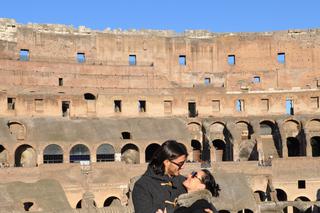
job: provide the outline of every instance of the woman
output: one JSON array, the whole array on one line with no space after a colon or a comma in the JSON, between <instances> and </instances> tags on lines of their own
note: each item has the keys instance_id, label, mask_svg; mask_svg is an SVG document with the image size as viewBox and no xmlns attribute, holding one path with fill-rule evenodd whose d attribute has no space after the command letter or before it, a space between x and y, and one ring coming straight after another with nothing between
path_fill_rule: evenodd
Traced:
<instances>
[{"instance_id":1,"label":"woman","mask_svg":"<svg viewBox=\"0 0 320 213\"><path fill-rule=\"evenodd\" d=\"M159 149L157 150L148 166L147 170L135 184L132 193L132 197L135 213L155 213L159 209L165 209L166 207L168 213L173 213L174 209L173 205L170 204L181 194L187 192L182 183L186 178L179 174L182 169L187 158L187 151L184 145L173 140L170 140L163 143Z\"/></svg>"},{"instance_id":2,"label":"woman","mask_svg":"<svg viewBox=\"0 0 320 213\"><path fill-rule=\"evenodd\" d=\"M214 213L218 212L212 204L211 202L212 196L217 197L219 196L220 187L215 181L215 180L211 173L208 170L204 169L197 172L192 172L183 183L183 186L187 189L187 193L180 195L174 203L171 203L176 207L173 213L200 213L209 212ZM159 209L156 213L161 213L166 212Z\"/></svg>"}]
</instances>

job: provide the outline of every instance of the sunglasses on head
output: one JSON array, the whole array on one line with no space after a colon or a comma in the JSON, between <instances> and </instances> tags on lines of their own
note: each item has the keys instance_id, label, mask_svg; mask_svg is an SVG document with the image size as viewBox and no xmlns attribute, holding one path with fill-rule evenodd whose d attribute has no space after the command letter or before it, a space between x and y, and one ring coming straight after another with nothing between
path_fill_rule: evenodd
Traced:
<instances>
[{"instance_id":1,"label":"sunglasses on head","mask_svg":"<svg viewBox=\"0 0 320 213\"><path fill-rule=\"evenodd\" d=\"M177 163L173 161L169 161L178 167L178 169L181 169L185 162L185 161L178 163Z\"/></svg>"},{"instance_id":2,"label":"sunglasses on head","mask_svg":"<svg viewBox=\"0 0 320 213\"><path fill-rule=\"evenodd\" d=\"M191 178L197 178L202 184L203 182L203 180L197 176L198 172L194 171L192 172L191 173Z\"/></svg>"}]
</instances>

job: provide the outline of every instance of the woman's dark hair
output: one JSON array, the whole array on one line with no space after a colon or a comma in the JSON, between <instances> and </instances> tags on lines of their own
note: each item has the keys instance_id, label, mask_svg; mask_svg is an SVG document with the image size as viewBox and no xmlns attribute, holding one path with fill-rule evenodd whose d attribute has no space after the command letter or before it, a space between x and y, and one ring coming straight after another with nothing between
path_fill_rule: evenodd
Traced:
<instances>
[{"instance_id":1,"label":"woman's dark hair","mask_svg":"<svg viewBox=\"0 0 320 213\"><path fill-rule=\"evenodd\" d=\"M202 171L206 174L202 177L202 181L205 186L205 188L211 192L212 196L217 197L219 196L219 191L221 190L219 186L220 185L216 183L214 178L212 174L206 169L202 169Z\"/></svg>"},{"instance_id":2,"label":"woman's dark hair","mask_svg":"<svg viewBox=\"0 0 320 213\"><path fill-rule=\"evenodd\" d=\"M185 145L174 140L167 140L156 150L149 164L152 168L155 173L156 174L160 175L164 175L165 170L163 162L166 160L173 160L183 155L187 156L188 154Z\"/></svg>"}]
</instances>

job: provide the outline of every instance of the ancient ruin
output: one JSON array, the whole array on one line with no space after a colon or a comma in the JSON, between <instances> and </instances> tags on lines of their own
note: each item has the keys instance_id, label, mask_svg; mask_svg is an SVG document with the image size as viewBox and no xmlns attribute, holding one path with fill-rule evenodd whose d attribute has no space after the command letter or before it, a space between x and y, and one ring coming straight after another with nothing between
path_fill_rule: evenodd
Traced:
<instances>
[{"instance_id":1,"label":"ancient ruin","mask_svg":"<svg viewBox=\"0 0 320 213\"><path fill-rule=\"evenodd\" d=\"M212 169L222 189L220 197L214 201L221 213L278 212L319 212L320 192L320 36L320 29L297 30L257 33L217 33L205 31L187 31L180 33L169 31L143 30L111 30L97 31L82 27L48 24L20 24L12 19L0 19L0 212L22 212L27 211L50 212L133 212L130 194L136 177L143 173L155 149L167 139L174 139L186 144L190 153L184 174L201 167Z\"/></svg>"}]
</instances>

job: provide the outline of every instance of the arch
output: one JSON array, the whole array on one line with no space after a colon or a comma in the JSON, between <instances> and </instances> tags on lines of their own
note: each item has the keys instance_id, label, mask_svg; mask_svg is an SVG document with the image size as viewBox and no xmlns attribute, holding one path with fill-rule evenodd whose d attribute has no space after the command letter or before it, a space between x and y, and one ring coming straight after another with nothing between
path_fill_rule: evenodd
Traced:
<instances>
[{"instance_id":1,"label":"arch","mask_svg":"<svg viewBox=\"0 0 320 213\"><path fill-rule=\"evenodd\" d=\"M9 166L8 165L8 152L5 148L4 146L0 145L0 168L3 167Z\"/></svg>"},{"instance_id":2,"label":"arch","mask_svg":"<svg viewBox=\"0 0 320 213\"><path fill-rule=\"evenodd\" d=\"M23 203L24 209L25 211L29 211L33 209L32 208L34 204L33 202L28 201Z\"/></svg>"},{"instance_id":3,"label":"arch","mask_svg":"<svg viewBox=\"0 0 320 213\"><path fill-rule=\"evenodd\" d=\"M312 156L315 157L319 157L320 155L320 136L315 136L313 137L312 137L310 141L312 149Z\"/></svg>"},{"instance_id":4,"label":"arch","mask_svg":"<svg viewBox=\"0 0 320 213\"><path fill-rule=\"evenodd\" d=\"M115 196L110 196L112 197L108 197L104 202L103 207L106 207L110 206L113 202L117 202L121 203L120 199L119 198Z\"/></svg>"},{"instance_id":5,"label":"arch","mask_svg":"<svg viewBox=\"0 0 320 213\"><path fill-rule=\"evenodd\" d=\"M10 133L11 134L18 140L24 140L25 138L26 133L26 129L24 125L22 123L15 121L9 121L8 124L7 123Z\"/></svg>"},{"instance_id":6,"label":"arch","mask_svg":"<svg viewBox=\"0 0 320 213\"><path fill-rule=\"evenodd\" d=\"M267 160L270 156L277 157L282 157L282 147L281 136L277 124L272 121L268 120L264 120L260 122L260 137L263 147L268 147L267 149L263 149L263 156L260 156Z\"/></svg>"},{"instance_id":7,"label":"arch","mask_svg":"<svg viewBox=\"0 0 320 213\"><path fill-rule=\"evenodd\" d=\"M129 143L122 147L121 152L121 161L123 161L128 164L138 164L140 161L139 148L134 144Z\"/></svg>"},{"instance_id":8,"label":"arch","mask_svg":"<svg viewBox=\"0 0 320 213\"><path fill-rule=\"evenodd\" d=\"M130 132L126 131L122 132L121 131L122 139L132 139L132 136Z\"/></svg>"},{"instance_id":9,"label":"arch","mask_svg":"<svg viewBox=\"0 0 320 213\"><path fill-rule=\"evenodd\" d=\"M260 135L272 135L274 131L274 123L268 120L263 120L265 121L260 122Z\"/></svg>"},{"instance_id":10,"label":"arch","mask_svg":"<svg viewBox=\"0 0 320 213\"><path fill-rule=\"evenodd\" d=\"M80 199L76 205L76 209L81 209L82 207L82 198L81 201ZM97 206L95 201L93 201L93 205L96 207Z\"/></svg>"},{"instance_id":11,"label":"arch","mask_svg":"<svg viewBox=\"0 0 320 213\"><path fill-rule=\"evenodd\" d=\"M276 189L276 194L278 201L287 201L287 195L285 191L281 189ZM283 209L283 213L287 213L288 211L288 207L284 207Z\"/></svg>"},{"instance_id":12,"label":"arch","mask_svg":"<svg viewBox=\"0 0 320 213\"><path fill-rule=\"evenodd\" d=\"M37 166L36 161L37 163L36 152L33 147L27 144L23 144L18 147L15 152L15 166L18 167L33 167Z\"/></svg>"},{"instance_id":13,"label":"arch","mask_svg":"<svg viewBox=\"0 0 320 213\"><path fill-rule=\"evenodd\" d=\"M265 192L260 190L258 190L254 192L255 194L259 195L260 202L261 201L266 201L267 200L267 196Z\"/></svg>"},{"instance_id":14,"label":"arch","mask_svg":"<svg viewBox=\"0 0 320 213\"><path fill-rule=\"evenodd\" d=\"M301 156L301 152L299 140L297 138L293 137L289 137L288 136L287 141L288 157L292 157Z\"/></svg>"},{"instance_id":15,"label":"arch","mask_svg":"<svg viewBox=\"0 0 320 213\"><path fill-rule=\"evenodd\" d=\"M241 134L241 139L243 140L250 139L252 134L253 134L253 129L252 127L248 122L244 121L240 121L236 122L236 127L239 131Z\"/></svg>"},{"instance_id":16,"label":"arch","mask_svg":"<svg viewBox=\"0 0 320 213\"><path fill-rule=\"evenodd\" d=\"M291 136L295 136L299 134L300 130L301 127L299 122L295 120L291 119L286 121L285 121L283 125L283 128L285 132L290 133Z\"/></svg>"},{"instance_id":17,"label":"arch","mask_svg":"<svg viewBox=\"0 0 320 213\"><path fill-rule=\"evenodd\" d=\"M320 119L313 119L311 120L306 123L306 127L305 128L310 132L315 132L319 133L320 131Z\"/></svg>"},{"instance_id":18,"label":"arch","mask_svg":"<svg viewBox=\"0 0 320 213\"><path fill-rule=\"evenodd\" d=\"M222 123L220 122L216 122L212 124L211 124L209 128L209 132L212 133L217 134L221 133L219 134L223 134L225 127L226 126Z\"/></svg>"},{"instance_id":19,"label":"arch","mask_svg":"<svg viewBox=\"0 0 320 213\"><path fill-rule=\"evenodd\" d=\"M187 127L190 132L201 132L202 128L201 130L201 124L200 124L196 122L192 122L188 123Z\"/></svg>"},{"instance_id":20,"label":"arch","mask_svg":"<svg viewBox=\"0 0 320 213\"><path fill-rule=\"evenodd\" d=\"M160 146L159 144L153 143L149 145L148 145L145 151L145 162L150 162L153 156L156 151Z\"/></svg>"},{"instance_id":21,"label":"arch","mask_svg":"<svg viewBox=\"0 0 320 213\"><path fill-rule=\"evenodd\" d=\"M212 144L215 149L215 153L216 161L218 162L222 161L226 161L227 159L227 155L226 144L223 140L217 139L212 141Z\"/></svg>"},{"instance_id":22,"label":"arch","mask_svg":"<svg viewBox=\"0 0 320 213\"><path fill-rule=\"evenodd\" d=\"M63 151L61 147L59 145L55 144L50 144L44 149L43 158L43 162L44 164L59 163L63 163Z\"/></svg>"},{"instance_id":23,"label":"arch","mask_svg":"<svg viewBox=\"0 0 320 213\"><path fill-rule=\"evenodd\" d=\"M310 207L304 211L299 209L294 206L293 207L293 213L312 213L312 207ZM310 199L304 196L301 196L297 198L293 201L310 201Z\"/></svg>"},{"instance_id":24,"label":"arch","mask_svg":"<svg viewBox=\"0 0 320 213\"><path fill-rule=\"evenodd\" d=\"M218 213L230 213L230 211L224 210L219 210Z\"/></svg>"},{"instance_id":25,"label":"arch","mask_svg":"<svg viewBox=\"0 0 320 213\"><path fill-rule=\"evenodd\" d=\"M84 95L84 99L87 100L96 100L96 96L91 93L85 93Z\"/></svg>"},{"instance_id":26,"label":"arch","mask_svg":"<svg viewBox=\"0 0 320 213\"><path fill-rule=\"evenodd\" d=\"M115 150L113 146L109 144L102 144L97 148L96 155L96 161L99 162L107 162L114 161L115 159Z\"/></svg>"},{"instance_id":27,"label":"arch","mask_svg":"<svg viewBox=\"0 0 320 213\"><path fill-rule=\"evenodd\" d=\"M238 211L238 213L253 213L253 211L249 209L245 209Z\"/></svg>"},{"instance_id":28,"label":"arch","mask_svg":"<svg viewBox=\"0 0 320 213\"><path fill-rule=\"evenodd\" d=\"M90 161L90 152L87 146L82 144L76 144L78 145L74 145L70 151L69 155L69 159L70 163L79 163L81 161Z\"/></svg>"},{"instance_id":29,"label":"arch","mask_svg":"<svg viewBox=\"0 0 320 213\"><path fill-rule=\"evenodd\" d=\"M201 143L197 140L193 140L195 139L191 140L191 146L193 149L192 153L193 155L193 161L196 162L201 162Z\"/></svg>"}]
</instances>

